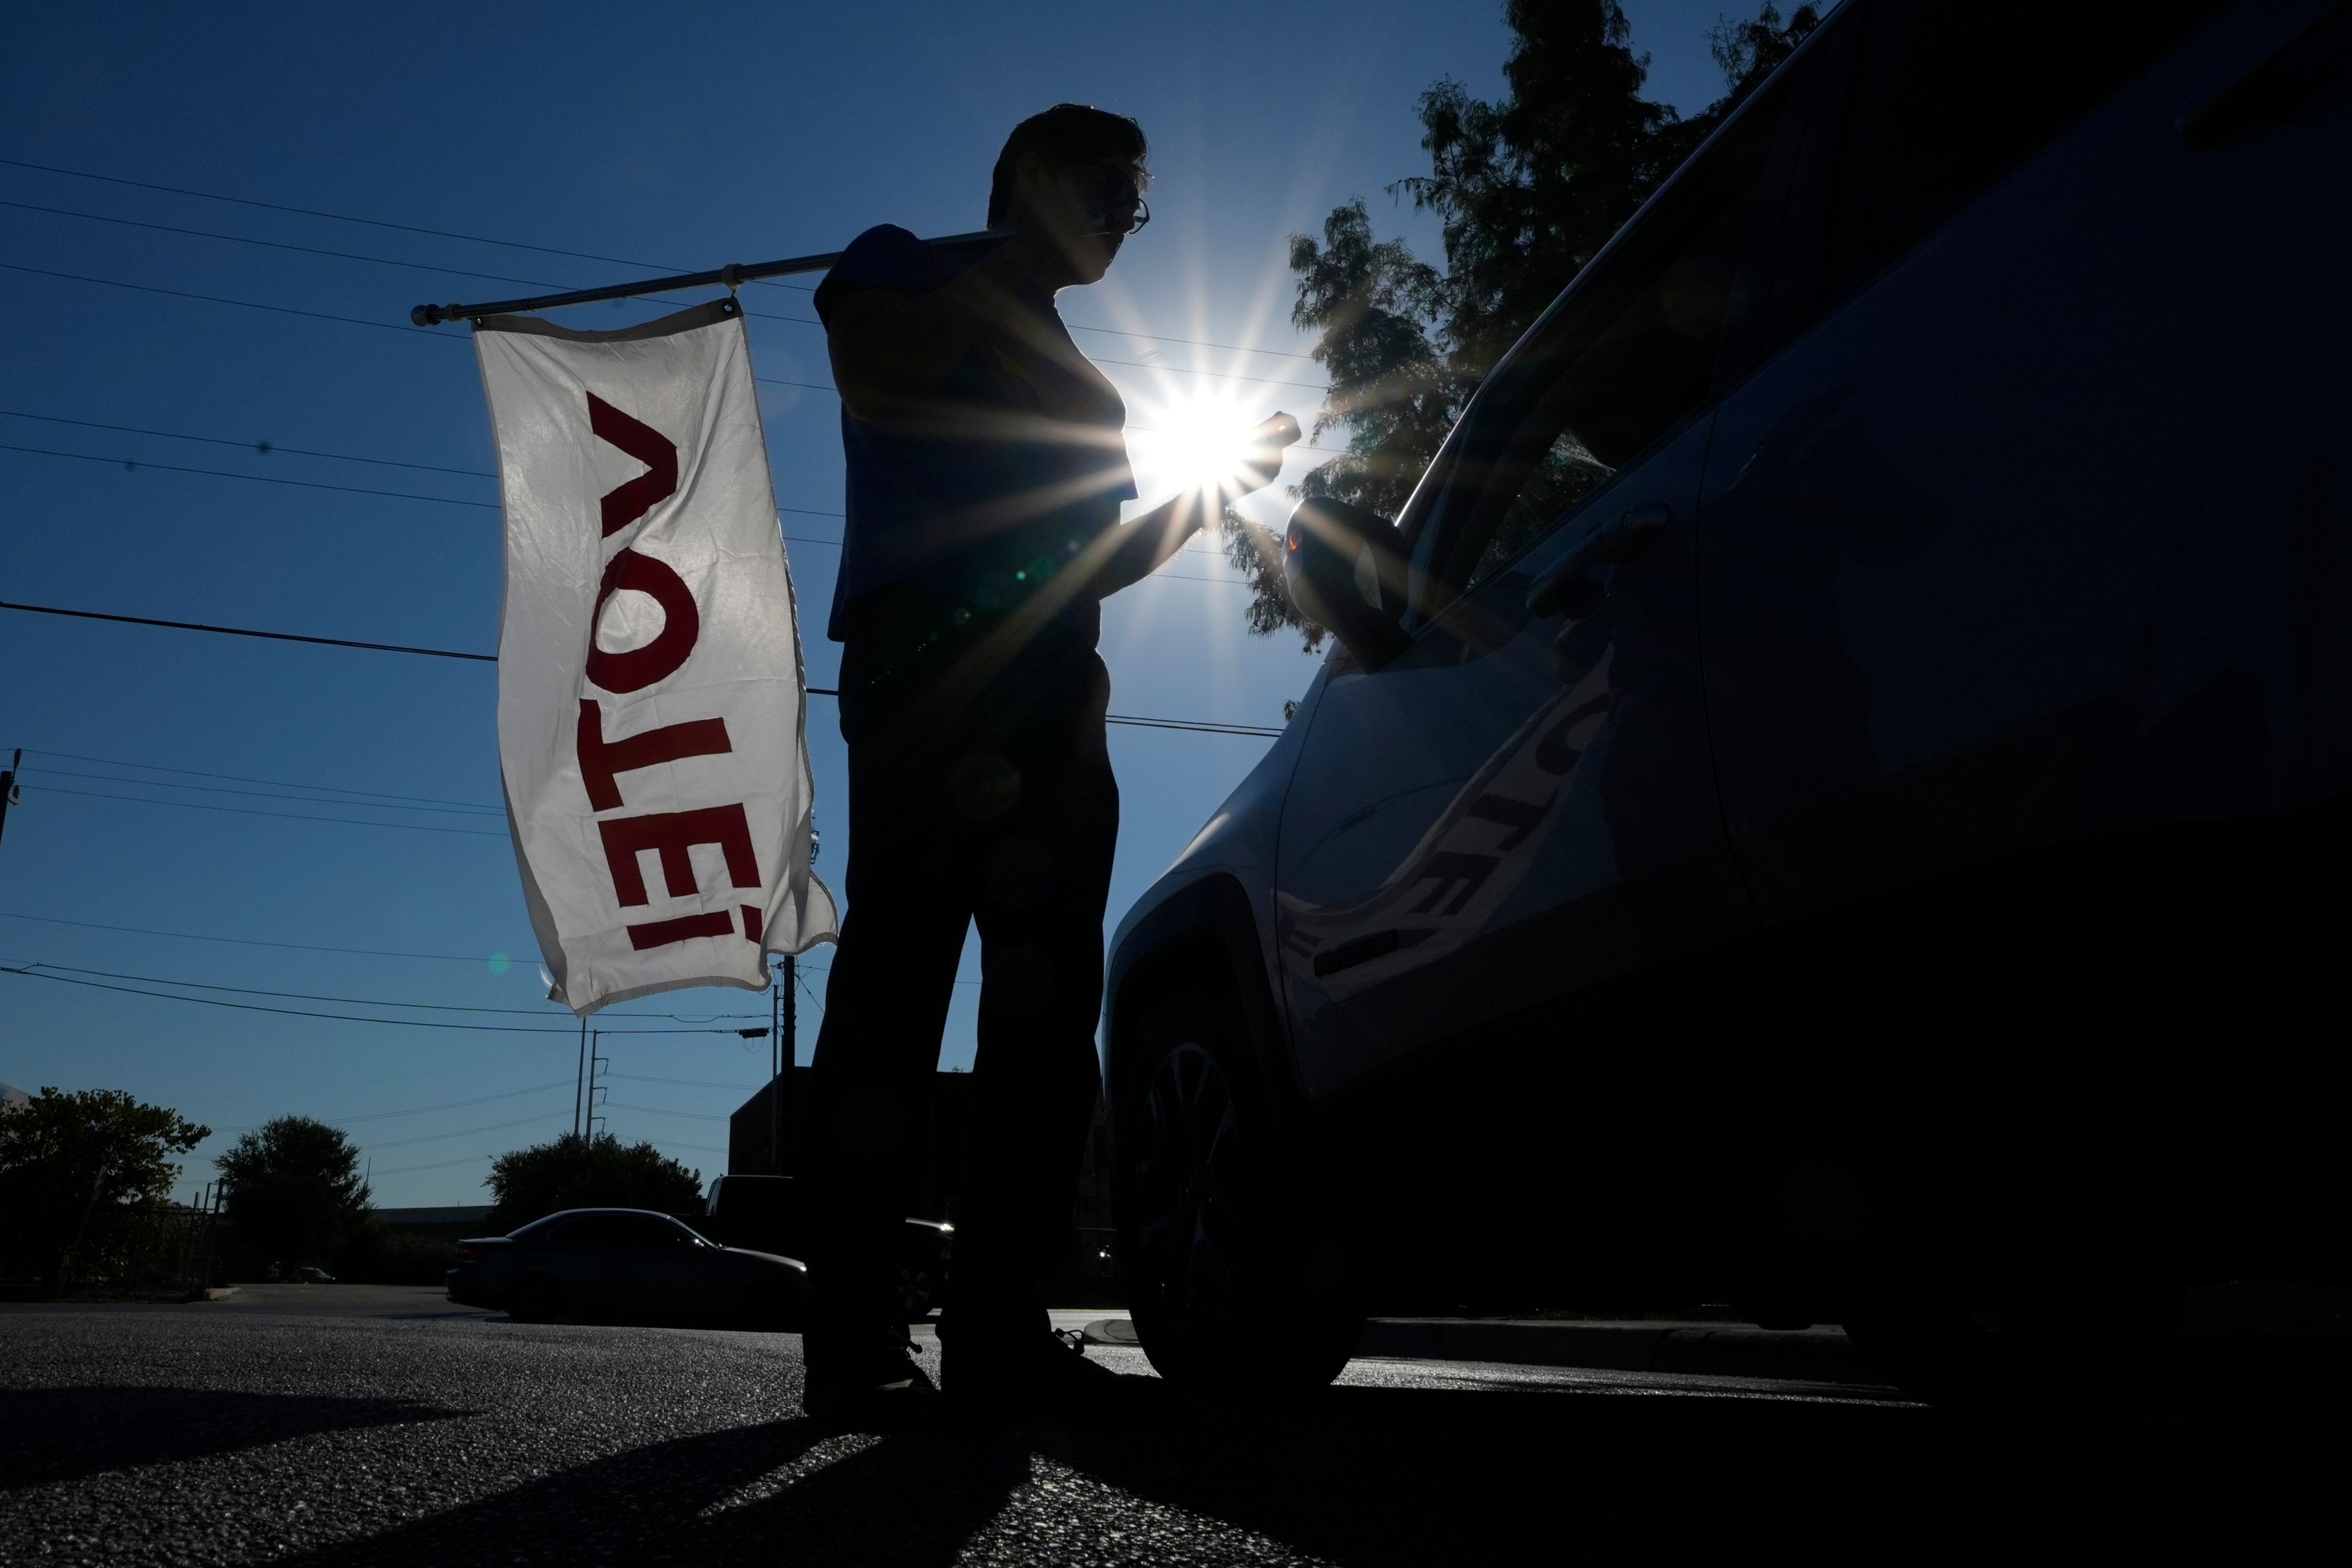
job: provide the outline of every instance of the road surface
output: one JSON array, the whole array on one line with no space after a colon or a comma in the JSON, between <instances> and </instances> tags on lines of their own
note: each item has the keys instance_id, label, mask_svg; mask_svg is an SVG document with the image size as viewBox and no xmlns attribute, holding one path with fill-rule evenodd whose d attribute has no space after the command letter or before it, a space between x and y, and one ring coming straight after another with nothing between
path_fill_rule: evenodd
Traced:
<instances>
[{"instance_id":1,"label":"road surface","mask_svg":"<svg viewBox=\"0 0 2352 1568\"><path fill-rule=\"evenodd\" d=\"M1128 1350L1089 1352L1137 1380L1129 1410L1093 1424L896 1436L822 1434L800 1416L796 1335L513 1323L418 1289L263 1286L202 1306L0 1306L0 1563L762 1563L1402 1564L1726 1559L1801 1552L1810 1560L2275 1560L2340 1531L2344 1388L2290 1366L2179 1370L2137 1406L2095 1418L1969 1424L1882 1391L1817 1384L1456 1363L1359 1361L1338 1386L1313 1399L1184 1405Z\"/></svg>"}]
</instances>

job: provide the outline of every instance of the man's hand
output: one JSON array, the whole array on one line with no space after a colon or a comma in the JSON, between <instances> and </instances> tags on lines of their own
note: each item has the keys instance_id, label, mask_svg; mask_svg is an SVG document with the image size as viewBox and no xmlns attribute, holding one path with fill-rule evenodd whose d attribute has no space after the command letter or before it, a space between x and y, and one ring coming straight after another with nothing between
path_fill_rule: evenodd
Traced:
<instances>
[{"instance_id":1,"label":"man's hand","mask_svg":"<svg viewBox=\"0 0 2352 1568\"><path fill-rule=\"evenodd\" d=\"M1287 448L1301 438L1301 429L1296 418L1279 411L1255 429L1240 463L1241 477L1226 485L1227 499L1235 499L1270 487L1278 475L1286 458Z\"/></svg>"},{"instance_id":2,"label":"man's hand","mask_svg":"<svg viewBox=\"0 0 2352 1568\"><path fill-rule=\"evenodd\" d=\"M1145 515L1118 528L1097 542L1094 559L1085 563L1085 574L1097 596L1107 596L1145 578L1181 549L1188 539L1215 519L1225 503L1270 486L1280 472L1288 447L1300 439L1298 422L1286 413L1278 413L1254 429L1235 477L1221 482L1213 490L1188 489Z\"/></svg>"}]
</instances>

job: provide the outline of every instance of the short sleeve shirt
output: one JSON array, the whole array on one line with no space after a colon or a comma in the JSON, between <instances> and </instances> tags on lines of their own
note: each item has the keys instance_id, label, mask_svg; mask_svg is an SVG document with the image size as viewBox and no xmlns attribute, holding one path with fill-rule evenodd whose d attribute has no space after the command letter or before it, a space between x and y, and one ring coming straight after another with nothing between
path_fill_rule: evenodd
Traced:
<instances>
[{"instance_id":1,"label":"short sleeve shirt","mask_svg":"<svg viewBox=\"0 0 2352 1568\"><path fill-rule=\"evenodd\" d=\"M948 375L936 404L919 419L866 421L841 410L846 473L845 542L827 634L844 641L856 625L857 602L881 590L902 586L946 596L992 615L1032 608L1094 641L1099 633L1099 599L1073 577L1090 544L1118 523L1119 502L1137 496L1124 439L1125 406L1115 388L1080 353L1047 298L1038 299L1018 331L991 327ZM920 294L950 280L970 261L926 245L904 228L883 225L859 235L815 291L815 309L825 322L845 295L866 288Z\"/></svg>"}]
</instances>

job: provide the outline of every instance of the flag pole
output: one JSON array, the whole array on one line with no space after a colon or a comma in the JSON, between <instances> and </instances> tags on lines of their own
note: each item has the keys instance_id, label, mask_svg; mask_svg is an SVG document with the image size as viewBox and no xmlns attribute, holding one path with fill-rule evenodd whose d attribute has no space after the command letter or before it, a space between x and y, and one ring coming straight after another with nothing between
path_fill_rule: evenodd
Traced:
<instances>
[{"instance_id":1,"label":"flag pole","mask_svg":"<svg viewBox=\"0 0 2352 1568\"><path fill-rule=\"evenodd\" d=\"M544 310L721 284L733 289L742 283L770 278L829 270L844 254L836 251L748 265L733 264L716 269L537 297L478 303L418 304L409 315L414 325L425 328L446 321ZM1013 236L1013 228L1003 227L942 237L922 242L937 247L965 247L996 243Z\"/></svg>"}]
</instances>

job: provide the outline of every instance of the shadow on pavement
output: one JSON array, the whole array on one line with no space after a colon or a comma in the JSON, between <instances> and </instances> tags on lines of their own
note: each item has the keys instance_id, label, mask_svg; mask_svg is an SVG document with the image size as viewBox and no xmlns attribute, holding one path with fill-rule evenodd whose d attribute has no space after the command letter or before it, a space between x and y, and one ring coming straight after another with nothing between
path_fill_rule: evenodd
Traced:
<instances>
[{"instance_id":1,"label":"shadow on pavement","mask_svg":"<svg viewBox=\"0 0 2352 1568\"><path fill-rule=\"evenodd\" d=\"M1531 1390L1342 1386L1301 1402L1188 1405L1158 1382L1136 1377L1124 1411L1088 1422L881 1436L828 1436L805 1421L777 1422L681 1439L597 1460L511 1492L294 1562L482 1563L544 1561L944 1564L966 1556L987 1561L1200 1562L1298 1554L1351 1565L1498 1560L1598 1552L1603 1561L1752 1550L1759 1539L1803 1542L1824 1557L2170 1557L2266 1560L2331 1524L2342 1439L2292 1431L2221 1436L2143 1415L1975 1425L1912 1405L1696 1388L1566 1384Z\"/></svg>"},{"instance_id":2,"label":"shadow on pavement","mask_svg":"<svg viewBox=\"0 0 2352 1568\"><path fill-rule=\"evenodd\" d=\"M373 1563L454 1565L528 1563L777 1563L781 1552L800 1563L947 1563L1030 1476L1025 1452L931 1436L870 1437L831 1434L804 1420L787 1420L677 1439L609 1457L497 1496L375 1535L280 1560L285 1568ZM830 1439L844 1450L804 1477L763 1492L759 1484Z\"/></svg>"},{"instance_id":3,"label":"shadow on pavement","mask_svg":"<svg viewBox=\"0 0 2352 1568\"><path fill-rule=\"evenodd\" d=\"M398 1400L339 1398L143 1386L0 1389L0 1490L63 1480L124 1468L199 1458L329 1431L452 1417L464 1413Z\"/></svg>"}]
</instances>

